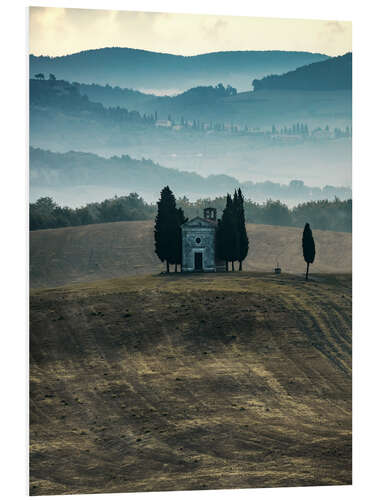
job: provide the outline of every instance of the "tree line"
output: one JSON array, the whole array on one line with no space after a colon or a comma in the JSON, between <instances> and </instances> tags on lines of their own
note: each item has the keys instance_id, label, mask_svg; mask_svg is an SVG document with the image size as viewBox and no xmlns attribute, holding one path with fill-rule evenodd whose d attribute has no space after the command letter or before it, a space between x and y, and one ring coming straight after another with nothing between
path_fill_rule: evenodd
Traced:
<instances>
[{"instance_id":1,"label":"tree line","mask_svg":"<svg viewBox=\"0 0 375 500\"><path fill-rule=\"evenodd\" d=\"M30 230L54 228L109 222L141 220L150 220L155 217L157 210L157 205L145 202L136 192L128 195L116 197L95 203L91 203L78 208L62 207L49 197L42 197L29 205L29 216ZM243 206L245 221L249 223L284 226L304 227L305 221L309 220L315 229L352 232L352 199L342 201L335 197L334 201L323 200L303 203L291 208L279 201L269 200L264 203L257 203L247 199L243 199ZM226 207L227 197L223 196L212 199L206 198L191 202L187 197L176 199L176 206L182 209L186 217L191 218L202 214L203 209L207 206L212 206L221 214Z\"/></svg>"},{"instance_id":2,"label":"tree line","mask_svg":"<svg viewBox=\"0 0 375 500\"><path fill-rule=\"evenodd\" d=\"M305 221L310 219L310 223L317 229L347 232L352 232L352 199L342 200L336 197L333 201L324 200L304 202L292 208L278 200L272 200L270 199L263 203L254 202L250 199L244 200L244 206L245 220L248 223L283 226L304 227ZM177 200L177 205L181 207L189 218L200 214L205 206L211 206L217 209L219 214L223 211L226 205L226 196L213 198L205 198L192 202L185 197Z\"/></svg>"},{"instance_id":3,"label":"tree line","mask_svg":"<svg viewBox=\"0 0 375 500\"><path fill-rule=\"evenodd\" d=\"M62 207L57 204L51 197L41 197L34 203L30 203L29 208L29 226L30 230L54 228L84 225L100 223L124 221L145 220L152 219L155 215L155 206L147 203L136 193L130 193L129 195L107 199L99 203L90 203L82 207L74 209L66 206Z\"/></svg>"}]
</instances>

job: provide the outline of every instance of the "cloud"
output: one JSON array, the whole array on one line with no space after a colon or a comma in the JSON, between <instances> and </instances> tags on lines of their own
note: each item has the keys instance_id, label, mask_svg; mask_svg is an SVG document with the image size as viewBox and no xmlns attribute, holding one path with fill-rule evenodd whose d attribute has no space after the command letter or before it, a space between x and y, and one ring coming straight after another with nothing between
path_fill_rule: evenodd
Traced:
<instances>
[{"instance_id":1,"label":"cloud","mask_svg":"<svg viewBox=\"0 0 375 500\"><path fill-rule=\"evenodd\" d=\"M330 31L333 33L343 33L346 31L346 27L341 23L337 21L329 21L325 23L325 25L328 29Z\"/></svg>"},{"instance_id":2,"label":"cloud","mask_svg":"<svg viewBox=\"0 0 375 500\"><path fill-rule=\"evenodd\" d=\"M109 46L117 46L187 55L225 50L301 50L326 53L331 55L342 54L351 50L351 23L334 21L298 20L233 16L202 15L82 9L30 7L30 52L36 55L60 55Z\"/></svg>"},{"instance_id":3,"label":"cloud","mask_svg":"<svg viewBox=\"0 0 375 500\"><path fill-rule=\"evenodd\" d=\"M216 40L221 37L222 37L225 30L228 27L228 23L222 19L216 19L210 20L208 19L202 23L201 28L205 38L208 39Z\"/></svg>"}]
</instances>

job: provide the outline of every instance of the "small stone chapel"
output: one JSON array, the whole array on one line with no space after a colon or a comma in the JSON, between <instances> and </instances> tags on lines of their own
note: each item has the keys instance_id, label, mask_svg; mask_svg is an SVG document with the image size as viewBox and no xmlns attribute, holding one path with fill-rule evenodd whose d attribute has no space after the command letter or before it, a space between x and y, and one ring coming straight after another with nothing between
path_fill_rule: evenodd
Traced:
<instances>
[{"instance_id":1,"label":"small stone chapel","mask_svg":"<svg viewBox=\"0 0 375 500\"><path fill-rule=\"evenodd\" d=\"M216 253L216 235L218 224L216 216L217 212L215 208L209 207L204 209L203 217L196 217L188 221L181 226L182 240L182 272L208 272L225 271L225 263L218 259Z\"/></svg>"}]
</instances>

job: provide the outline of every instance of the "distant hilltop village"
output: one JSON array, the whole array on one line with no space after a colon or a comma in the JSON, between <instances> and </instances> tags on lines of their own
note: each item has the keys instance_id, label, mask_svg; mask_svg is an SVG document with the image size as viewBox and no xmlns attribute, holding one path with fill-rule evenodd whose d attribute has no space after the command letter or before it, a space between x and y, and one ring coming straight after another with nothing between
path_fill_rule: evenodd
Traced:
<instances>
[{"instance_id":1,"label":"distant hilltop village","mask_svg":"<svg viewBox=\"0 0 375 500\"><path fill-rule=\"evenodd\" d=\"M344 137L352 137L352 127L346 126L343 128L338 127L332 128L327 125L324 127L315 127L310 131L307 123L295 123L290 126L284 126L280 127L272 126L271 129L265 130L258 127L250 127L246 125L240 125L221 123L208 123L197 120L185 120L182 116L179 122L174 121L170 116L169 119L156 119L157 115L155 112L154 121L156 127L166 128L178 131L189 129L201 131L208 133L225 132L229 134L239 134L267 138L273 141L291 143L309 139L336 139Z\"/></svg>"}]
</instances>

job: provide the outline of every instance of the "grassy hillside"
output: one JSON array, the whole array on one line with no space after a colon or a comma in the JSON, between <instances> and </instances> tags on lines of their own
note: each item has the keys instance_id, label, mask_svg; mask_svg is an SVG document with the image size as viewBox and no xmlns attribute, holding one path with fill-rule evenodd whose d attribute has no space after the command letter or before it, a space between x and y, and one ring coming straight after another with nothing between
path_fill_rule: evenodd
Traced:
<instances>
[{"instance_id":1,"label":"grassy hillside","mask_svg":"<svg viewBox=\"0 0 375 500\"><path fill-rule=\"evenodd\" d=\"M351 484L351 275L320 275L308 283L294 275L244 274L147 276L127 278L32 292L30 314L30 491L32 495L190 489L268 487Z\"/></svg>"},{"instance_id":2,"label":"grassy hillside","mask_svg":"<svg viewBox=\"0 0 375 500\"><path fill-rule=\"evenodd\" d=\"M70 283L139 274L158 273L164 269L164 265L160 262L154 252L153 221L131 221L36 231L30 232L30 284L31 288L61 285ZM250 241L250 252L244 263L244 270L273 271L277 259L285 273L302 273L305 268L301 247L302 229L298 228L248 224L247 228ZM326 273L351 272L351 234L317 230L313 232L317 250L316 260L312 266L311 273L322 272Z\"/></svg>"}]
</instances>

